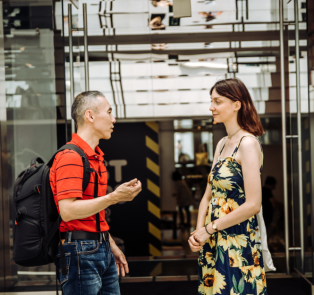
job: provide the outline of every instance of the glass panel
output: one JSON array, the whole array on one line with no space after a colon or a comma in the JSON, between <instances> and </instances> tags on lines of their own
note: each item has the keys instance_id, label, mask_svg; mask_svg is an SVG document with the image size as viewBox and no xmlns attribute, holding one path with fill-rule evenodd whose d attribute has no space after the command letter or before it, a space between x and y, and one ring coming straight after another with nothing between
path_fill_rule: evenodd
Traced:
<instances>
[{"instance_id":1,"label":"glass panel","mask_svg":"<svg viewBox=\"0 0 314 295\"><path fill-rule=\"evenodd\" d=\"M54 31L52 14L53 8L53 1L25 1L21 2L5 1L3 8L4 44L5 66L5 80L7 131L6 143L8 151L7 155L8 171L2 171L8 175L8 186L10 205L10 242L12 246L13 230L15 218L13 207L13 183L20 172L28 167L32 158L41 157L46 163L61 144L65 144L65 112L63 72L63 49L56 48L55 42L63 42L59 31ZM55 274L54 264L36 267L24 267L18 266L13 262L12 251L6 253L10 258L10 263L11 283L23 287L34 284L34 279L39 279L43 271L49 274ZM48 280L42 280L40 284L46 284Z\"/></svg>"},{"instance_id":2,"label":"glass panel","mask_svg":"<svg viewBox=\"0 0 314 295\"><path fill-rule=\"evenodd\" d=\"M246 8L246 1L225 0L221 1L200 1L192 2L192 17L178 19L174 21L171 1L125 1L88 1L88 22L90 69L90 88L103 90L115 110L118 118L128 118L137 119L156 117L191 117L208 115L208 89L216 80L234 73L248 73L247 77L242 77L252 90L257 98L256 105L260 114L268 112L265 108L265 100L268 100L267 88L272 84L270 73L276 71L275 62L270 60L279 49L278 30L278 5L273 1L263 1L263 6L257 1L251 1ZM77 93L84 88L83 63L77 68L75 91ZM81 55L77 59L83 59L83 45L74 37L77 52ZM79 10L72 9L78 13L78 25L82 25L81 9L82 1L78 1ZM285 9L288 21L293 14L293 8L289 4ZM263 95L255 91L259 83L263 84ZM257 31L256 37L246 37L247 31ZM184 33L193 33L194 38L186 38ZM230 32L239 33L231 41ZM239 62L242 56L247 58L248 62ZM74 32L74 36L82 36L82 32ZM261 35L267 32L269 40ZM103 35L112 37L103 39ZM258 12L260 17L254 17ZM67 8L63 8L66 14Z\"/></svg>"},{"instance_id":3,"label":"glass panel","mask_svg":"<svg viewBox=\"0 0 314 295\"><path fill-rule=\"evenodd\" d=\"M297 78L300 81L301 119L300 125L301 129L302 161L302 171L299 171L298 146L298 137L288 139L289 143L290 165L289 174L289 195L291 202L291 216L290 247L296 247L297 249L290 252L292 260L292 272L294 268L308 276L312 277L312 256L311 223L311 187L310 160L311 156L310 151L309 110L308 81L308 56L306 48L307 44L306 40L300 40L298 45L300 53L299 59L300 65L300 77L297 77L296 68L296 60L295 27L290 24L288 34L288 61L289 77L287 87L289 87L289 120L290 126L289 135L298 135L298 122L297 115L298 110L297 87ZM304 262L300 251L302 234L304 234ZM302 13L304 13L301 1L299 1L299 18L302 22ZM302 191L303 206L300 210L300 187ZM302 25L300 25L300 36L302 36ZM302 180L300 184L300 173L302 176ZM304 263L304 269L302 269L302 263ZM293 2L287 5L294 5ZM303 220L303 226L301 226Z\"/></svg>"},{"instance_id":4,"label":"glass panel","mask_svg":"<svg viewBox=\"0 0 314 295\"><path fill-rule=\"evenodd\" d=\"M306 275L313 284L314 280L313 271L313 234L312 236L313 228L313 221L312 217L313 209L313 200L312 196L313 186L313 171L313 161L313 155L311 152L313 145L313 124L313 82L312 78L314 57L313 54L313 37L314 9L313 2L309 1L307 3L307 7L303 4L301 4L302 12L302 18L304 18L304 14L308 17L307 30L308 38L307 42L308 48L308 66L307 71L308 79L305 80L309 83L308 88L308 118L304 118L304 127L309 129L302 137L307 141L305 148L308 148L304 161L305 180L306 184L305 201L305 246L306 258L305 269ZM307 15L305 12L304 8L307 8Z\"/></svg>"},{"instance_id":5,"label":"glass panel","mask_svg":"<svg viewBox=\"0 0 314 295\"><path fill-rule=\"evenodd\" d=\"M176 132L178 133L174 133L174 140L176 144L175 149L175 158L177 162L187 163L191 161L194 161L194 154L193 133L191 132L180 133Z\"/></svg>"}]
</instances>

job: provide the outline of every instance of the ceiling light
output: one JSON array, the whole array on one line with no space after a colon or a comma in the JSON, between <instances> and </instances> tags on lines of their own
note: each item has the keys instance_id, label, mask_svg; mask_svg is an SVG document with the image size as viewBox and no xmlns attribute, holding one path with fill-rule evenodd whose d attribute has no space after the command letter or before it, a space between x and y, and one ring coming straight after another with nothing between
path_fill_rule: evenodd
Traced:
<instances>
[{"instance_id":1,"label":"ceiling light","mask_svg":"<svg viewBox=\"0 0 314 295\"><path fill-rule=\"evenodd\" d=\"M27 63L25 65L30 68L34 68L36 67L31 64Z\"/></svg>"},{"instance_id":2,"label":"ceiling light","mask_svg":"<svg viewBox=\"0 0 314 295\"><path fill-rule=\"evenodd\" d=\"M188 63L180 64L181 65L185 67L192 68L204 68L221 69L228 69L227 64L218 63L210 62L186 62Z\"/></svg>"}]
</instances>

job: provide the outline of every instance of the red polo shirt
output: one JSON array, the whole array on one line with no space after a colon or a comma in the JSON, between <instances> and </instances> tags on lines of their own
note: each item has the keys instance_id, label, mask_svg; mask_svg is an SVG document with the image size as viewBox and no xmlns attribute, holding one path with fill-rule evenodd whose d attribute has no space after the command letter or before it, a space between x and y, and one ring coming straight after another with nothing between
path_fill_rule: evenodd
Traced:
<instances>
[{"instance_id":1,"label":"red polo shirt","mask_svg":"<svg viewBox=\"0 0 314 295\"><path fill-rule=\"evenodd\" d=\"M84 193L82 192L83 172L83 168L82 159L79 154L71 150L65 150L58 153L55 158L50 171L50 183L56 205L60 214L58 203L61 199L74 198L85 200L94 199L94 191L95 173L90 173L90 181ZM103 161L103 153L97 145L95 151L80 137L75 132L70 143L76 145L82 149L86 155L90 163L90 167L97 171L98 177L98 196L102 196L106 195L107 187L107 171ZM74 220L67 222L62 222L60 226L60 232L73 231L80 231L97 232L96 227L96 215L95 215L82 219ZM101 233L110 229L105 219L104 209L99 213L100 219L100 223Z\"/></svg>"}]
</instances>

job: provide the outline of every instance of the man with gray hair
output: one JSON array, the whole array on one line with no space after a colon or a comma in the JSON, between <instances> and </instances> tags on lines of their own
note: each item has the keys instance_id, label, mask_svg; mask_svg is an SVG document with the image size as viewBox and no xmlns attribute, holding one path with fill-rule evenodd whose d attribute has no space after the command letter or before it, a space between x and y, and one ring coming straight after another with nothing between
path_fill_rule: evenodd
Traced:
<instances>
[{"instance_id":1,"label":"man with gray hair","mask_svg":"<svg viewBox=\"0 0 314 295\"><path fill-rule=\"evenodd\" d=\"M141 181L134 179L121 185L113 192L106 196L107 184L107 172L104 164L103 153L98 146L100 139L110 139L116 121L112 113L112 108L102 93L97 91L86 91L76 97L72 106L71 114L77 128L77 133L73 133L72 140L69 144L73 144L83 150L90 165L90 180L85 191L82 190L83 175L85 173L81 156L73 150L63 150L56 155L50 172L50 182L55 202L62 219L60 226L62 248L60 254L60 244L58 248L58 253L55 261L58 271L58 278L63 290L63 294L67 295L74 294L95 295L99 294L116 295L120 294L118 274L124 276L128 271L128 264L124 255L109 234L109 227L105 219L104 209L121 201L132 201L141 190ZM63 265L67 272L61 271ZM61 253L64 248L65 255ZM65 261L61 258L65 256Z\"/></svg>"}]
</instances>

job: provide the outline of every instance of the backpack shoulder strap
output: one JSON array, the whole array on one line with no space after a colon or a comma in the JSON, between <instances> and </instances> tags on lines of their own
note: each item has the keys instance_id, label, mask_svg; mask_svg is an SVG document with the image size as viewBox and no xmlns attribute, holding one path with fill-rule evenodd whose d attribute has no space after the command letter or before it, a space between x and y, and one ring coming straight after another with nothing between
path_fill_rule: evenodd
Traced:
<instances>
[{"instance_id":1,"label":"backpack shoulder strap","mask_svg":"<svg viewBox=\"0 0 314 295\"><path fill-rule=\"evenodd\" d=\"M86 155L83 150L79 147L73 144L66 144L60 148L52 157L47 164L47 166L49 166L51 168L55 157L58 153L64 150L72 150L79 154L81 156L83 165L83 171L84 169L83 176L83 182L82 186L83 188L83 192L85 191L89 183L90 179L90 165Z\"/></svg>"}]
</instances>

